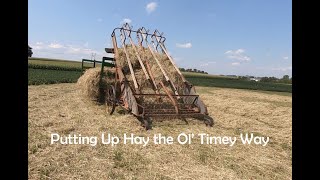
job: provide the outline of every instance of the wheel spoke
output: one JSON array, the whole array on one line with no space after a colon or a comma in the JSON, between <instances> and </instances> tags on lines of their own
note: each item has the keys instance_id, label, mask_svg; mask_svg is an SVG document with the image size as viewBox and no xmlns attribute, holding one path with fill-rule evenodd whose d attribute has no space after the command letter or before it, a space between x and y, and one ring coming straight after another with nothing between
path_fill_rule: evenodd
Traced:
<instances>
[{"instance_id":1,"label":"wheel spoke","mask_svg":"<svg viewBox=\"0 0 320 180\"><path fill-rule=\"evenodd\" d=\"M114 86L110 85L107 87L106 96L106 101L105 103L107 107L106 108L108 114L112 115L115 109L116 102L115 95L115 91Z\"/></svg>"}]
</instances>

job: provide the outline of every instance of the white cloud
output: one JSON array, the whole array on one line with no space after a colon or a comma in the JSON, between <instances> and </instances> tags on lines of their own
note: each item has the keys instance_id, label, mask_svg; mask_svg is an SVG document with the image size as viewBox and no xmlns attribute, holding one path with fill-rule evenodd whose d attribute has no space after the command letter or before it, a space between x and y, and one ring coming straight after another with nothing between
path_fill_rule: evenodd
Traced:
<instances>
[{"instance_id":1,"label":"white cloud","mask_svg":"<svg viewBox=\"0 0 320 180\"><path fill-rule=\"evenodd\" d=\"M239 66L240 64L240 62L234 62L230 64L233 66Z\"/></svg>"},{"instance_id":2,"label":"white cloud","mask_svg":"<svg viewBox=\"0 0 320 180\"><path fill-rule=\"evenodd\" d=\"M150 13L156 10L157 6L157 3L155 2L150 2L152 3L148 3L146 7L146 11L149 13Z\"/></svg>"},{"instance_id":3,"label":"white cloud","mask_svg":"<svg viewBox=\"0 0 320 180\"><path fill-rule=\"evenodd\" d=\"M47 46L50 48L57 49L64 48L64 46L58 43L52 43Z\"/></svg>"},{"instance_id":4,"label":"white cloud","mask_svg":"<svg viewBox=\"0 0 320 180\"><path fill-rule=\"evenodd\" d=\"M92 53L96 53L96 58L97 60L101 59L104 54L105 53L103 49L101 51L97 51L88 47L89 45L86 41L86 43L71 44L73 45L60 43L55 42L43 43L41 43L37 42L33 44L31 42L30 45L33 49L34 57L52 58L63 59L69 59L80 60L84 58L90 59Z\"/></svg>"},{"instance_id":5,"label":"white cloud","mask_svg":"<svg viewBox=\"0 0 320 180\"><path fill-rule=\"evenodd\" d=\"M183 48L191 48L192 46L192 44L191 43L187 43L183 44L178 43L177 42L176 47Z\"/></svg>"},{"instance_id":6,"label":"white cloud","mask_svg":"<svg viewBox=\"0 0 320 180\"><path fill-rule=\"evenodd\" d=\"M225 53L229 59L233 59L241 61L249 61L252 59L244 53L246 51L243 49L238 49L236 50L229 50L225 52Z\"/></svg>"},{"instance_id":7,"label":"white cloud","mask_svg":"<svg viewBox=\"0 0 320 180\"><path fill-rule=\"evenodd\" d=\"M31 48L34 50L40 50L44 48L43 43L44 42L36 42L35 44L31 44Z\"/></svg>"},{"instance_id":8,"label":"white cloud","mask_svg":"<svg viewBox=\"0 0 320 180\"><path fill-rule=\"evenodd\" d=\"M203 63L202 64L201 62L200 67L205 67L210 65L211 64L215 64L217 62L211 61Z\"/></svg>"},{"instance_id":9,"label":"white cloud","mask_svg":"<svg viewBox=\"0 0 320 180\"><path fill-rule=\"evenodd\" d=\"M292 70L292 66L290 66L286 67L274 68L272 68L272 70L277 71L291 71Z\"/></svg>"},{"instance_id":10,"label":"white cloud","mask_svg":"<svg viewBox=\"0 0 320 180\"><path fill-rule=\"evenodd\" d=\"M125 24L126 23L130 24L132 21L132 20L128 18L124 18L120 23L121 24Z\"/></svg>"},{"instance_id":11,"label":"white cloud","mask_svg":"<svg viewBox=\"0 0 320 180\"><path fill-rule=\"evenodd\" d=\"M104 20L102 18L98 18L97 20L98 22L102 22Z\"/></svg>"},{"instance_id":12,"label":"white cloud","mask_svg":"<svg viewBox=\"0 0 320 180\"><path fill-rule=\"evenodd\" d=\"M290 58L288 56L284 56L283 58L284 60L288 60Z\"/></svg>"}]
</instances>

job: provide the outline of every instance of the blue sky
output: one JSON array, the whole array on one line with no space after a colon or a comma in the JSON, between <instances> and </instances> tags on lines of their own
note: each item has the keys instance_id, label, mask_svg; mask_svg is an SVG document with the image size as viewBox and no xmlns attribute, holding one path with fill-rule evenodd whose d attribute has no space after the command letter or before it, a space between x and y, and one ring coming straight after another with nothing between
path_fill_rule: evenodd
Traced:
<instances>
[{"instance_id":1,"label":"blue sky","mask_svg":"<svg viewBox=\"0 0 320 180\"><path fill-rule=\"evenodd\" d=\"M102 56L108 56L104 51L104 47L111 47L111 33L115 27L120 27L122 22L128 22L136 29L143 26L152 32L156 29L162 31L167 39L165 43L167 48L179 67L201 69L211 74L269 76L281 77L286 74L292 76L292 1L288 0L209 0L205 1L187 0L159 0L155 1L137 0L58 0L29 0L28 11L28 43L33 49L34 57L60 58L80 61L83 58L91 59L91 53L96 53L96 59L101 60Z\"/></svg>"}]
</instances>

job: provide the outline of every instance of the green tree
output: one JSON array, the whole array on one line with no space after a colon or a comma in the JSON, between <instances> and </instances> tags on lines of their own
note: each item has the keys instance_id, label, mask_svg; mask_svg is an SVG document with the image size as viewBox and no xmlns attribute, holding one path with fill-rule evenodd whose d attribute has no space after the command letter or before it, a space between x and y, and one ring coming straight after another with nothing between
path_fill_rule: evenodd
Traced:
<instances>
[{"instance_id":1,"label":"green tree","mask_svg":"<svg viewBox=\"0 0 320 180\"><path fill-rule=\"evenodd\" d=\"M291 81L289 75L284 75L280 80L280 82L284 83L288 83L288 84L293 82Z\"/></svg>"},{"instance_id":2,"label":"green tree","mask_svg":"<svg viewBox=\"0 0 320 180\"><path fill-rule=\"evenodd\" d=\"M283 80L288 81L290 79L289 76L290 75L284 75L282 79Z\"/></svg>"}]
</instances>

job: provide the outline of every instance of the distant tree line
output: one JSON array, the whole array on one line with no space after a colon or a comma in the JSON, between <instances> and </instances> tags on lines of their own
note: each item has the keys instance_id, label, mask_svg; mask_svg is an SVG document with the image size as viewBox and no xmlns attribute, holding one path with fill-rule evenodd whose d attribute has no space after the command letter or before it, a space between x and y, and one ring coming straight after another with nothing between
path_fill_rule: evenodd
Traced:
<instances>
[{"instance_id":1,"label":"distant tree line","mask_svg":"<svg viewBox=\"0 0 320 180\"><path fill-rule=\"evenodd\" d=\"M292 76L290 79L289 75L285 75L281 78L271 77L264 77L256 78L253 76L239 76L238 79L242 80L246 80L250 81L252 78L259 79L260 82L270 82L279 83L292 84Z\"/></svg>"},{"instance_id":2,"label":"distant tree line","mask_svg":"<svg viewBox=\"0 0 320 180\"><path fill-rule=\"evenodd\" d=\"M208 73L202 70L195 69L191 69L179 68L181 72L193 72L197 73L208 74Z\"/></svg>"},{"instance_id":3,"label":"distant tree line","mask_svg":"<svg viewBox=\"0 0 320 180\"><path fill-rule=\"evenodd\" d=\"M262 77L260 81L263 82L276 82L281 83L292 84L292 76L290 79L289 75L285 75L281 78L271 77Z\"/></svg>"}]
</instances>

